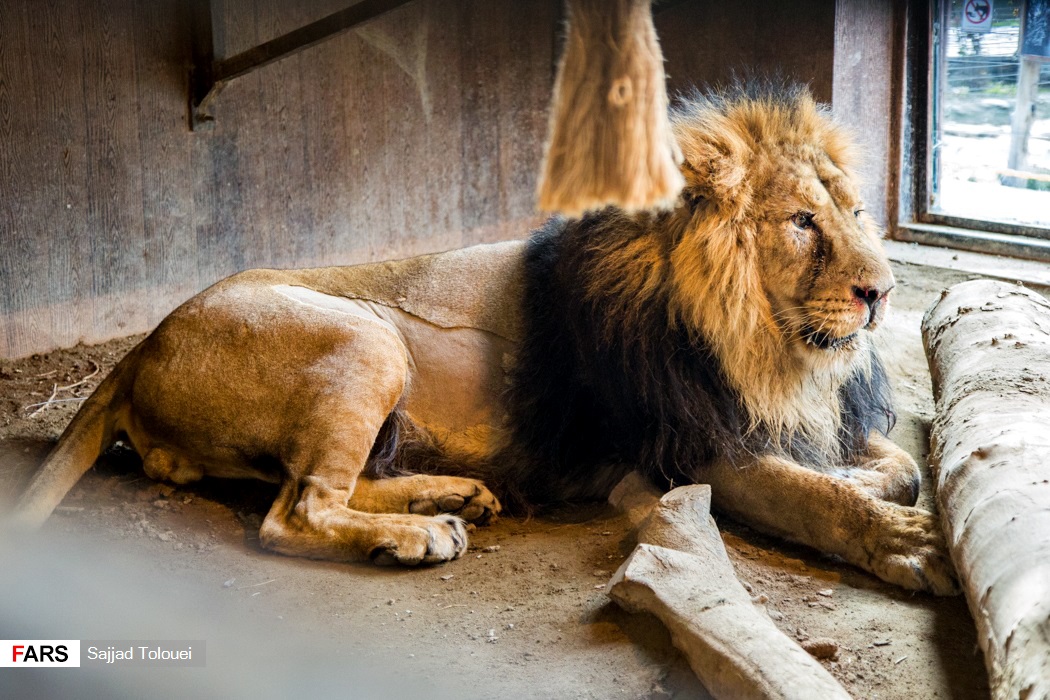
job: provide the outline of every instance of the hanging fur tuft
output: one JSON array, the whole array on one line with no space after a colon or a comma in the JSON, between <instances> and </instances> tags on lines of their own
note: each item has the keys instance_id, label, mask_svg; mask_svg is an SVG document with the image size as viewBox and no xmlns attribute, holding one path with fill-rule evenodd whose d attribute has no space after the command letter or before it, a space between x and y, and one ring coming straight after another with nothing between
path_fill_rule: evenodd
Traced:
<instances>
[{"instance_id":1,"label":"hanging fur tuft","mask_svg":"<svg viewBox=\"0 0 1050 700\"><path fill-rule=\"evenodd\" d=\"M555 84L547 149L539 186L539 207L544 210L574 216L611 204L628 211L671 207L685 184L677 165L681 160L670 129L663 60L652 19L649 0L567 0L568 19L566 44Z\"/></svg>"}]
</instances>

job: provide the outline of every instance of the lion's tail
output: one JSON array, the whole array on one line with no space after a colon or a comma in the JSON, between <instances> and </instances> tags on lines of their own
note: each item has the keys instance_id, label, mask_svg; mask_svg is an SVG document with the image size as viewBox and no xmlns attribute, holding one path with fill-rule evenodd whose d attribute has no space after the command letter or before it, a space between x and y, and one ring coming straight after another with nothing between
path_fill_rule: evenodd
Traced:
<instances>
[{"instance_id":1,"label":"lion's tail","mask_svg":"<svg viewBox=\"0 0 1050 700\"><path fill-rule=\"evenodd\" d=\"M10 526L22 530L35 529L42 525L68 492L91 467L102 452L112 444L116 430L116 408L128 393L138 351L137 347L120 361L81 407L62 434L58 442L33 478L11 514Z\"/></svg>"}]
</instances>

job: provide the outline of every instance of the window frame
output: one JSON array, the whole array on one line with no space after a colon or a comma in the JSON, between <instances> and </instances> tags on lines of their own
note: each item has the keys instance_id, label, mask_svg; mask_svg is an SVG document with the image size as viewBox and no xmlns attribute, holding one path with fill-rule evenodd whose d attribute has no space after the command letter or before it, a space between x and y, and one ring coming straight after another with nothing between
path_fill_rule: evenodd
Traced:
<instances>
[{"instance_id":1,"label":"window frame","mask_svg":"<svg viewBox=\"0 0 1050 700\"><path fill-rule=\"evenodd\" d=\"M914 0L909 3L905 55L904 114L901 155L899 216L894 237L900 240L1050 262L1050 228L967 218L930 211L929 207L934 175L933 165L932 137L936 115L935 94L938 84L934 51L936 46L934 32L944 31L947 25L948 0Z\"/></svg>"}]
</instances>

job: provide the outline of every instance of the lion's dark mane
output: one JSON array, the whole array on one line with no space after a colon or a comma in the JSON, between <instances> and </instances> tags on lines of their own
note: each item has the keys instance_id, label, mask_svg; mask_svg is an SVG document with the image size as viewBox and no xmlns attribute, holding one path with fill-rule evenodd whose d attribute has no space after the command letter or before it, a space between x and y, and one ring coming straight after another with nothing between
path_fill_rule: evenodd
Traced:
<instances>
[{"instance_id":1,"label":"lion's dark mane","mask_svg":"<svg viewBox=\"0 0 1050 700\"><path fill-rule=\"evenodd\" d=\"M663 487L703 481L703 467L715 458L740 463L747 455L780 451L805 464L829 457L797 435L776 445L768 430L753 427L739 398L723 379L717 359L704 341L669 320L667 283L644 301L615 299L616 291L594 294L592 280L603 273L601 256L619 241L625 243L654 226L668 231L664 253L674 244L667 216L632 218L605 212L570 221L552 219L529 239L525 254L524 333L507 397L513 453L504 456L502 481L518 489L530 503L604 497L627 472L636 467ZM838 441L839 459L849 459L865 447L871 429L889 432L893 419L888 381L879 357L872 351L870 375L851 377L841 389L842 422ZM632 309L629 321L610 316L626 308Z\"/></svg>"},{"instance_id":2,"label":"lion's dark mane","mask_svg":"<svg viewBox=\"0 0 1050 700\"><path fill-rule=\"evenodd\" d=\"M637 468L662 487L702 482L705 465L717 458L739 463L752 454L780 452L804 464L827 460L830 456L797 435L776 442L762 425L753 428L741 401L722 376L717 359L702 338L670 321L669 285L665 280L646 300L620 298L614 285L601 286L607 270L601 257L649 231L660 230L664 256L676 241L667 215L631 218L609 210L570 221L554 218L530 237L525 250L525 287L523 291L523 335L505 399L509 420L510 444L490 460L481 461L448 452L396 410L385 423L375 443L366 473L375 476L425 472L480 477L513 509L563 501L603 498L627 472ZM894 420L887 377L878 356L872 352L870 373L853 375L840 389L841 425L835 458L847 460L866 447L871 429L888 432Z\"/></svg>"}]
</instances>

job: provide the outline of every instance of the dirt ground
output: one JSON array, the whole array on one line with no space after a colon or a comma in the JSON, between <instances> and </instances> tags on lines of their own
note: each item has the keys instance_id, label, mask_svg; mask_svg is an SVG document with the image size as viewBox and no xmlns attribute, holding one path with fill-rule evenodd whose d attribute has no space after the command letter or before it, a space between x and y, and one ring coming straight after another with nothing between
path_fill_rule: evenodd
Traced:
<instances>
[{"instance_id":1,"label":"dirt ground","mask_svg":"<svg viewBox=\"0 0 1050 700\"><path fill-rule=\"evenodd\" d=\"M632 547L625 519L601 504L569 509L524 521L506 518L473 533L470 552L458 561L432 568L405 570L304 561L266 553L259 548L256 529L275 491L267 484L213 481L178 489L146 479L135 456L120 450L109 453L80 481L45 527L44 538L12 552L6 580L9 589L36 590L38 599L20 606L0 594L0 627L10 638L41 631L102 639L176 639L165 630L207 634L210 683L231 680L234 695L262 686L282 695L281 679L300 678L260 650L304 639L336 654L301 675L342 689L351 697L403 697L400 688L418 684L432 697L487 698L694 698L707 696L654 617L628 615L607 599L602 588ZM938 599L897 589L826 556L758 534L727 519L717 519L737 574L779 627L797 640L826 637L838 644L838 658L822 661L857 699L987 698L987 680L964 598ZM0 363L0 505L9 504L84 398L138 337ZM918 332L922 313L944 287L965 278L962 274L897 264L898 288L880 340L896 387L899 420L893 437L924 464L932 409L930 382ZM160 683L128 677L129 689L141 680L156 692L175 695L194 683L193 670L181 670ZM53 676L18 677L20 697L53 692ZM12 689L13 677L0 675L0 696ZM919 504L932 508L928 479ZM48 610L56 616L51 628L41 626Z\"/></svg>"}]
</instances>

